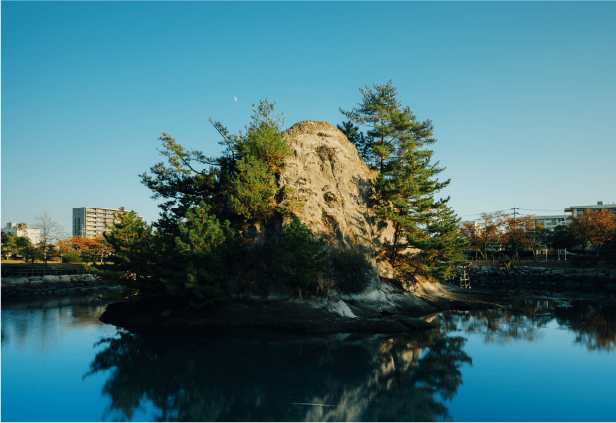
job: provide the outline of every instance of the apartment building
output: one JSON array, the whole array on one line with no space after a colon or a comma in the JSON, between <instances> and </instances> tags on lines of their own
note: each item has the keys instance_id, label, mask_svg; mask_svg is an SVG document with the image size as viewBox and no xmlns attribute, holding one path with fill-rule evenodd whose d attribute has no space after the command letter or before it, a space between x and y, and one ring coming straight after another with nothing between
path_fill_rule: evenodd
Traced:
<instances>
[{"instance_id":1,"label":"apartment building","mask_svg":"<svg viewBox=\"0 0 616 423\"><path fill-rule=\"evenodd\" d=\"M565 226L570 224L571 220L571 215L547 215L545 216L533 216L537 223L541 224L545 228L552 230L558 226L561 225Z\"/></svg>"},{"instance_id":2,"label":"apartment building","mask_svg":"<svg viewBox=\"0 0 616 423\"><path fill-rule=\"evenodd\" d=\"M3 228L2 227L2 232L12 233L13 234L20 237L24 236L30 239L30 240L34 246L40 243L40 229L36 228L32 228L20 229L18 228L19 224L10 222Z\"/></svg>"},{"instance_id":3,"label":"apartment building","mask_svg":"<svg viewBox=\"0 0 616 423\"><path fill-rule=\"evenodd\" d=\"M103 236L103 233L110 231L108 227L112 225L115 219L115 214L119 213L120 209L100 208L83 207L81 208L73 208L73 236L81 236L89 238L94 238Z\"/></svg>"},{"instance_id":4,"label":"apartment building","mask_svg":"<svg viewBox=\"0 0 616 423\"><path fill-rule=\"evenodd\" d=\"M616 204L612 203L613 204L605 204L601 201L597 201L597 205L579 206L571 206L563 211L572 213L572 216L575 217L581 216L585 210L607 210L611 212L616 214Z\"/></svg>"}]
</instances>

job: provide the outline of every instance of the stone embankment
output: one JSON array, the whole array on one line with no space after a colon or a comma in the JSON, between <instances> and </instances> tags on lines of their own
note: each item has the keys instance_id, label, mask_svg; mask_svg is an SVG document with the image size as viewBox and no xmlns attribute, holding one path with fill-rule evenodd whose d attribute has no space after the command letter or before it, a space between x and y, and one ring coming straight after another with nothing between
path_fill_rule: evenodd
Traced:
<instances>
[{"instance_id":1,"label":"stone embankment","mask_svg":"<svg viewBox=\"0 0 616 423\"><path fill-rule=\"evenodd\" d=\"M65 275L57 276L48 275L23 278L1 278L1 291L3 300L10 299L19 299L28 297L58 294L65 294L90 290L109 289L118 289L118 286L113 285L96 275Z\"/></svg>"},{"instance_id":2,"label":"stone embankment","mask_svg":"<svg viewBox=\"0 0 616 423\"><path fill-rule=\"evenodd\" d=\"M511 269L504 269L497 266L470 266L466 271L470 284L472 288L497 289L501 291L518 291L518 290L543 292L550 291L554 292L569 291L590 291L604 294L611 297L616 296L616 270L596 268L580 269L563 269L521 266ZM459 276L453 282L459 281Z\"/></svg>"}]
</instances>

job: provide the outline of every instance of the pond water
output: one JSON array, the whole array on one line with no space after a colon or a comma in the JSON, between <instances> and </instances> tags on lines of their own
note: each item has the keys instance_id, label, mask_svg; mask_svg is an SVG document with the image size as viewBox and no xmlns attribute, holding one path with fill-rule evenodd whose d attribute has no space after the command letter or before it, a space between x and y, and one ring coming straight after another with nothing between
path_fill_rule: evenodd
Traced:
<instances>
[{"instance_id":1,"label":"pond water","mask_svg":"<svg viewBox=\"0 0 616 423\"><path fill-rule=\"evenodd\" d=\"M1 396L1 420L6 421L304 421L616 421L616 320L614 304L558 299L522 299L515 308L475 312L451 311L427 317L441 325L435 330L397 336L356 335L348 334L316 338L308 338L254 331L203 335L135 335L97 320L106 304L90 296L74 296L2 305Z\"/></svg>"}]
</instances>

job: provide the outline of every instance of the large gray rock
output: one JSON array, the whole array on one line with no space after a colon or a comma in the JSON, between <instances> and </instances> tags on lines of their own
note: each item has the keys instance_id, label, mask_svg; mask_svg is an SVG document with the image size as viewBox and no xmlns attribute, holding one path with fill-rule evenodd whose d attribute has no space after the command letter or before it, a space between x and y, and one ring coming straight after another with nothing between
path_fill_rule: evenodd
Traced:
<instances>
[{"instance_id":1,"label":"large gray rock","mask_svg":"<svg viewBox=\"0 0 616 423\"><path fill-rule=\"evenodd\" d=\"M278 180L279 188L289 187L294 190L298 198L304 202L304 207L299 213L300 220L310 228L315 237L320 237L332 246L353 246L364 252L368 261L372 263L374 269L369 287L379 286L379 276L393 277L393 270L387 261L375 253L381 245L393 239L393 225L376 218L370 206L370 196L372 183L378 173L370 170L359 156L355 147L340 130L327 122L311 121L303 121L294 125L283 134L295 156L285 158L285 164ZM244 237L254 239L256 244L262 241L266 232L272 230L258 223L244 231Z\"/></svg>"},{"instance_id":2,"label":"large gray rock","mask_svg":"<svg viewBox=\"0 0 616 423\"><path fill-rule=\"evenodd\" d=\"M72 279L70 275L62 275L57 278L59 278L59 282L71 282L71 278Z\"/></svg>"},{"instance_id":3,"label":"large gray rock","mask_svg":"<svg viewBox=\"0 0 616 423\"><path fill-rule=\"evenodd\" d=\"M58 276L50 275L45 275L44 277L43 275L42 282L45 283L57 283L59 282L59 278Z\"/></svg>"},{"instance_id":4,"label":"large gray rock","mask_svg":"<svg viewBox=\"0 0 616 423\"><path fill-rule=\"evenodd\" d=\"M1 286L4 287L11 287L17 285L21 285L25 283L29 283L27 278L2 278L1 281Z\"/></svg>"}]
</instances>

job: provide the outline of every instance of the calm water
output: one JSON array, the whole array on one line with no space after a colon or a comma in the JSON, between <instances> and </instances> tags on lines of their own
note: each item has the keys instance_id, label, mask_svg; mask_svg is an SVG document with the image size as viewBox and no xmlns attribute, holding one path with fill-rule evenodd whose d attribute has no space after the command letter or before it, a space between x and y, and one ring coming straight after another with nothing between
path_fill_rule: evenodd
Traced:
<instances>
[{"instance_id":1,"label":"calm water","mask_svg":"<svg viewBox=\"0 0 616 423\"><path fill-rule=\"evenodd\" d=\"M1 420L6 421L170 421L297 421L301 420L406 421L616 421L616 322L613 305L559 300L522 300L515 309L479 312L450 312L430 317L441 324L438 330L403 336L364 336L344 335L310 339L253 332L247 334L196 336L134 335L97 321L105 305L92 297L65 297L2 306Z\"/></svg>"}]
</instances>

